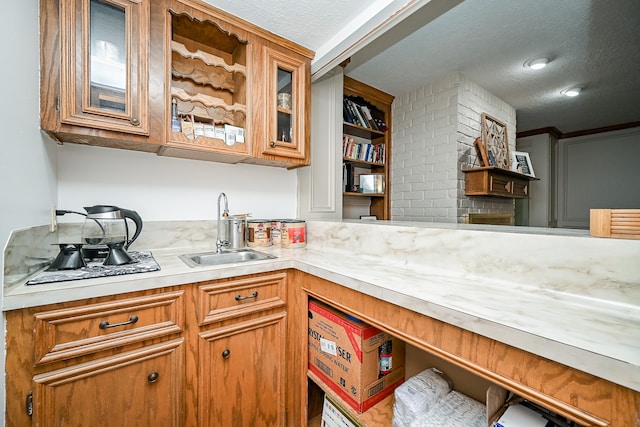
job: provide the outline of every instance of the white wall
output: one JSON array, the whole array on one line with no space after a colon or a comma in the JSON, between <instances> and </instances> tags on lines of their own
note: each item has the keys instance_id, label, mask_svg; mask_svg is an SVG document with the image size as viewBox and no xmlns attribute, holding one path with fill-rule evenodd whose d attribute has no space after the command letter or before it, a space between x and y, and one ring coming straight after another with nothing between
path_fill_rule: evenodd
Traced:
<instances>
[{"instance_id":1,"label":"white wall","mask_svg":"<svg viewBox=\"0 0 640 427\"><path fill-rule=\"evenodd\" d=\"M3 92L0 104L0 144L1 148L0 163L0 180L2 187L0 202L0 240L3 250L12 230L49 223L50 207L57 197L56 174L56 156L55 145L39 129L39 42L38 1L20 2L5 2L0 23L0 35L4 41L2 50L5 62L0 69L0 79L3 83ZM4 261L0 258L0 268Z\"/></svg>"},{"instance_id":2,"label":"white wall","mask_svg":"<svg viewBox=\"0 0 640 427\"><path fill-rule=\"evenodd\" d=\"M516 201L516 205L520 204L527 212L523 214L529 219L523 225L538 227L557 227L556 193L557 147L558 141L555 136L546 133L517 139L517 150L529 153L535 175L539 180L530 181L530 199L520 199Z\"/></svg>"},{"instance_id":3,"label":"white wall","mask_svg":"<svg viewBox=\"0 0 640 427\"><path fill-rule=\"evenodd\" d=\"M342 159L339 141L342 137L342 118L343 79L342 66L337 68L312 84L311 101L311 145L310 150L311 166L298 169L298 216L305 219L322 220L340 220L343 216L343 200L342 196L343 186L341 171Z\"/></svg>"},{"instance_id":4,"label":"white wall","mask_svg":"<svg viewBox=\"0 0 640 427\"><path fill-rule=\"evenodd\" d=\"M450 75L443 79L428 83L423 86L395 98L392 107L393 126L392 131L391 197L392 219L397 220L455 222L457 206L457 102L458 96L457 75Z\"/></svg>"},{"instance_id":5,"label":"white wall","mask_svg":"<svg viewBox=\"0 0 640 427\"><path fill-rule=\"evenodd\" d=\"M637 163L640 158L640 127L625 130L564 139L559 139L558 166L558 227L589 228L589 208L640 208L640 168Z\"/></svg>"},{"instance_id":6,"label":"white wall","mask_svg":"<svg viewBox=\"0 0 640 427\"><path fill-rule=\"evenodd\" d=\"M13 1L4 3L0 21L0 37L3 41L2 51L4 63L0 70L0 79L3 83L2 101L0 105L0 183L2 189L0 195L0 246L3 252L12 230L29 227L35 224L46 224L49 218L50 206L57 199L55 146L43 136L39 130L39 50L38 1ZM5 350L4 345L0 352L0 421L4 421L5 405L5 378L4 374ZM4 267L4 258L0 255L0 273ZM2 314L2 335L4 343L4 314ZM0 306L3 297L0 293ZM16 396L18 400L25 396Z\"/></svg>"},{"instance_id":7,"label":"white wall","mask_svg":"<svg viewBox=\"0 0 640 427\"><path fill-rule=\"evenodd\" d=\"M251 213L254 218L292 218L296 216L296 171L271 167L239 164L235 165L192 160L162 157L154 154L72 144L66 144L58 148L59 171L58 176L58 208L79 211L83 207L98 204L110 204L137 211L145 221L186 220L212 220L216 218L217 200L220 191L228 196L230 213ZM66 215L60 219L69 222L79 222L83 219L75 215Z\"/></svg>"},{"instance_id":8,"label":"white wall","mask_svg":"<svg viewBox=\"0 0 640 427\"><path fill-rule=\"evenodd\" d=\"M403 95L396 97L392 107L393 124L392 135L391 196L392 219L397 220L440 222L461 222L466 212L513 213L513 202L509 199L487 198L469 198L464 195L464 176L460 169L464 167L473 167L475 162L475 152L472 145L475 138L481 136L481 114L485 112L506 124L511 148L515 147L515 109L459 73L454 73L443 78L432 81Z\"/></svg>"}]
</instances>

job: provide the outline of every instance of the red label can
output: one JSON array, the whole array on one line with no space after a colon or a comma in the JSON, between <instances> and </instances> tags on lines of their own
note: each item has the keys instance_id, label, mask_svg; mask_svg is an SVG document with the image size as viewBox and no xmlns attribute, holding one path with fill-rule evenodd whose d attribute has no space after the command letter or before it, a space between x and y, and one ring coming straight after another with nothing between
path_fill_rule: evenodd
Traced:
<instances>
[{"instance_id":1,"label":"red label can","mask_svg":"<svg viewBox=\"0 0 640 427\"><path fill-rule=\"evenodd\" d=\"M281 227L281 247L286 248L301 248L306 246L306 223L302 220L283 220Z\"/></svg>"}]
</instances>

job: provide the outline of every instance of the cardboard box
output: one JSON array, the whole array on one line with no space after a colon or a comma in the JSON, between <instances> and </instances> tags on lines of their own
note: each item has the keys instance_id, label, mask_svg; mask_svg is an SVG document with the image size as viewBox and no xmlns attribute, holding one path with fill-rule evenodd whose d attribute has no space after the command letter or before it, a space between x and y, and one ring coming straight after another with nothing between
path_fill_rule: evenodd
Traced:
<instances>
[{"instance_id":1,"label":"cardboard box","mask_svg":"<svg viewBox=\"0 0 640 427\"><path fill-rule=\"evenodd\" d=\"M245 141L244 132L244 128L239 127L230 125L225 123L224 127L225 133L225 137L228 145L232 145L238 143L244 143ZM228 144L232 139L233 144Z\"/></svg>"},{"instance_id":2,"label":"cardboard box","mask_svg":"<svg viewBox=\"0 0 640 427\"><path fill-rule=\"evenodd\" d=\"M540 414L533 410L519 404L516 404L508 407L502 416L498 420L495 425L498 427L544 427L548 425L549 421Z\"/></svg>"},{"instance_id":3,"label":"cardboard box","mask_svg":"<svg viewBox=\"0 0 640 427\"><path fill-rule=\"evenodd\" d=\"M309 369L323 381L338 396L358 413L362 413L391 394L404 380L404 358L405 350L403 342L376 328L316 301L309 301L308 341L309 345ZM380 358L378 348L391 340L391 368L389 373L380 377ZM388 368L389 358L383 357L383 368Z\"/></svg>"}]
</instances>

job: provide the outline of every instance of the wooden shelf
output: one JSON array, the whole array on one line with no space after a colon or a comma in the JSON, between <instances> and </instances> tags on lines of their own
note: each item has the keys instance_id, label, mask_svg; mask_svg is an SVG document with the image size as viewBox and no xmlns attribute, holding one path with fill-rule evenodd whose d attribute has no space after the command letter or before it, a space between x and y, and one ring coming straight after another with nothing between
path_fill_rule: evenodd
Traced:
<instances>
[{"instance_id":1,"label":"wooden shelf","mask_svg":"<svg viewBox=\"0 0 640 427\"><path fill-rule=\"evenodd\" d=\"M365 197L385 197L385 193L371 193L351 192L343 192L343 195L346 196Z\"/></svg>"},{"instance_id":2,"label":"wooden shelf","mask_svg":"<svg viewBox=\"0 0 640 427\"><path fill-rule=\"evenodd\" d=\"M384 168L386 164L382 163L370 162L348 158L343 158L343 162L348 162L366 167L379 167Z\"/></svg>"},{"instance_id":3,"label":"wooden shelf","mask_svg":"<svg viewBox=\"0 0 640 427\"><path fill-rule=\"evenodd\" d=\"M347 122L343 122L343 132L350 135L357 136L363 138L372 140L378 138L384 138L386 132L374 130L374 129L367 128Z\"/></svg>"},{"instance_id":4,"label":"wooden shelf","mask_svg":"<svg viewBox=\"0 0 640 427\"><path fill-rule=\"evenodd\" d=\"M391 425L393 414L394 395L393 393L368 410L361 414L352 409L348 404L337 396L312 372L308 371L306 376L326 393L330 394L331 398L339 404L343 410L360 423L361 427L387 427ZM308 426L320 426L321 417L315 417L309 422ZM319 424L313 424L312 422L316 422Z\"/></svg>"},{"instance_id":5,"label":"wooden shelf","mask_svg":"<svg viewBox=\"0 0 640 427\"><path fill-rule=\"evenodd\" d=\"M534 177L517 172L506 169L499 168L494 166L488 166L486 167L480 167L463 169L462 171L465 173L473 172L488 171L498 173L502 175L515 177L524 179L529 180L539 180L539 178Z\"/></svg>"},{"instance_id":6,"label":"wooden shelf","mask_svg":"<svg viewBox=\"0 0 640 427\"><path fill-rule=\"evenodd\" d=\"M373 119L382 120L388 128L385 132L343 121L343 137L350 137L361 138L353 142L360 144L368 143L380 146L384 148L383 163L370 162L348 158L343 158L343 164L348 164L358 167L371 169L372 173L384 175L385 184L384 193L376 194L353 192L344 192L342 196L364 197L370 199L369 214L375 216L382 221L391 219L390 198L390 184L391 140L391 107L394 97L375 88L345 76L343 88L343 99L350 99L357 106L355 111L360 111L362 106L367 107L370 115L365 114L369 122ZM355 203L355 199L350 201ZM362 115L357 113L358 117ZM345 211L343 206L343 215Z\"/></svg>"},{"instance_id":7,"label":"wooden shelf","mask_svg":"<svg viewBox=\"0 0 640 427\"><path fill-rule=\"evenodd\" d=\"M489 166L491 167L481 167L461 170L465 175L465 195L470 196L486 196L510 198L529 198L530 194L529 181L540 179L505 169Z\"/></svg>"}]
</instances>

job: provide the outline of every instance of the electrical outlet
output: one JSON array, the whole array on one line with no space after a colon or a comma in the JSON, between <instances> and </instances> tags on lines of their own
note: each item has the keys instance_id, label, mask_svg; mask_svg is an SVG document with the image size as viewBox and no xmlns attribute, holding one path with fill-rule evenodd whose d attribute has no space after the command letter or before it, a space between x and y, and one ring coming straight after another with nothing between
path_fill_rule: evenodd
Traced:
<instances>
[{"instance_id":1,"label":"electrical outlet","mask_svg":"<svg viewBox=\"0 0 640 427\"><path fill-rule=\"evenodd\" d=\"M56 207L55 205L51 205L50 218L51 222L50 223L50 227L49 229L51 233L56 232L57 230L57 222Z\"/></svg>"}]
</instances>

